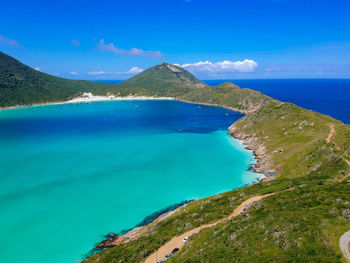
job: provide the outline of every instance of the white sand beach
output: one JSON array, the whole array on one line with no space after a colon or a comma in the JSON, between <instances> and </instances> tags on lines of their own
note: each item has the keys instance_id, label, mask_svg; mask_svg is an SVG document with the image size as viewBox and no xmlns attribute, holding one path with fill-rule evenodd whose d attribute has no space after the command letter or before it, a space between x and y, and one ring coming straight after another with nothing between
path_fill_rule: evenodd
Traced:
<instances>
[{"instance_id":1,"label":"white sand beach","mask_svg":"<svg viewBox=\"0 0 350 263\"><path fill-rule=\"evenodd\" d=\"M130 95L125 97L117 97L113 95L103 96L98 96L94 95L91 93L82 93L84 94L80 97L70 100L64 103L84 103L88 102L107 101L112 101L131 100L174 100L174 98L170 97L156 97L138 96L134 96Z\"/></svg>"},{"instance_id":2,"label":"white sand beach","mask_svg":"<svg viewBox=\"0 0 350 263\"><path fill-rule=\"evenodd\" d=\"M118 97L113 95L103 96L98 96L94 95L91 93L83 93L83 95L81 96L68 101L54 102L43 103L39 104L27 105L22 105L0 108L0 112L2 110L7 110L21 108L36 106L53 105L54 105L81 103L99 102L102 101L122 101L143 100L175 100L175 98L171 97L165 97L143 96L131 95L123 97Z\"/></svg>"}]
</instances>

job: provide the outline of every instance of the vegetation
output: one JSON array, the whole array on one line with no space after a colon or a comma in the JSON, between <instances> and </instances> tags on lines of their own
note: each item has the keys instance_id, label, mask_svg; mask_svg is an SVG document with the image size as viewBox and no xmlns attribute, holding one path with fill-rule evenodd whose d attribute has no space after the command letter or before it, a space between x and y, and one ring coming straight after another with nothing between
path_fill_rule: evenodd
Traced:
<instances>
[{"instance_id":1,"label":"vegetation","mask_svg":"<svg viewBox=\"0 0 350 263\"><path fill-rule=\"evenodd\" d=\"M276 102L263 107L260 110L246 116L235 123L233 127L246 136L254 137L265 149L265 153L271 158L270 167L276 169L278 178L291 178L314 174L320 171L325 171L337 167L335 171L329 171L337 177L345 175L349 167L342 158L341 150L335 151L331 145L327 145L326 139L330 133L330 125L335 126L335 138L331 138L333 143L335 140L339 140L338 144L346 147L350 145L350 136L346 136L350 130L348 126L328 116L304 109L290 103L284 103ZM349 147L343 149L343 153L345 152ZM332 176L328 179L334 179Z\"/></svg>"},{"instance_id":2,"label":"vegetation","mask_svg":"<svg viewBox=\"0 0 350 263\"><path fill-rule=\"evenodd\" d=\"M350 207L349 185L341 184L333 185L317 185L298 187L293 191L288 191L277 194L255 204L243 215L235 218L231 221L224 224L220 224L215 227L203 230L198 236L194 236L180 253L169 260L169 262L298 262L341 262L342 256L338 247L339 237L350 228L350 221L342 216L342 212Z\"/></svg>"},{"instance_id":3,"label":"vegetation","mask_svg":"<svg viewBox=\"0 0 350 263\"><path fill-rule=\"evenodd\" d=\"M177 66L165 63L161 63L150 68L131 78L118 84L110 90L111 93L122 96L133 94L148 96L157 96L178 97L192 90L196 90L208 86L197 79L189 72Z\"/></svg>"},{"instance_id":4,"label":"vegetation","mask_svg":"<svg viewBox=\"0 0 350 263\"><path fill-rule=\"evenodd\" d=\"M230 130L233 134L245 140L248 145L263 154L266 168L276 170L276 180L261 183L215 196L192 202L164 220L145 227L143 235L137 240L108 249L87 259L86 262L141 262L173 237L206 223L210 223L226 217L241 203L253 196L269 193L277 193L253 205L244 214L210 228L202 230L199 234L192 236L183 248L167 261L172 262L345 262L338 245L340 235L350 229L350 217L348 212L350 208L350 127L330 117L304 109L290 103L279 102L256 91L240 88L231 83L225 83L217 87L208 86L198 80L188 72L176 66L163 63L149 69L132 78L117 85L111 85L82 81L68 80L51 76L34 70L0 52L0 106L20 105L70 99L84 92L99 94L162 96L169 96L192 102L225 106L248 114L233 125Z\"/></svg>"},{"instance_id":5,"label":"vegetation","mask_svg":"<svg viewBox=\"0 0 350 263\"><path fill-rule=\"evenodd\" d=\"M213 104L232 108L237 111L245 113L254 111L260 108L261 106L266 105L274 101L273 99L257 91L249 89L241 89L237 86L232 83L224 83L216 87L209 87L209 86L199 89L194 89L179 97L181 99L193 102Z\"/></svg>"},{"instance_id":6,"label":"vegetation","mask_svg":"<svg viewBox=\"0 0 350 263\"><path fill-rule=\"evenodd\" d=\"M161 63L125 81L116 85L80 80L73 80L56 77L33 69L27 66L15 59L1 52L0 53L0 107L4 107L37 104L50 102L65 101L81 95L85 92L90 92L96 95L104 95L111 94L119 96L135 95L146 96L160 96L175 97L180 96L192 90L208 86L197 79L189 72L179 67L165 63Z\"/></svg>"},{"instance_id":7,"label":"vegetation","mask_svg":"<svg viewBox=\"0 0 350 263\"><path fill-rule=\"evenodd\" d=\"M20 105L28 105L40 103L52 102L69 100L80 95L84 92L91 92L95 94L106 94L106 89L110 86L106 84L80 80L71 80L57 77L46 74L31 68L25 65L13 58L1 52L0 53L0 107L4 107Z\"/></svg>"}]
</instances>

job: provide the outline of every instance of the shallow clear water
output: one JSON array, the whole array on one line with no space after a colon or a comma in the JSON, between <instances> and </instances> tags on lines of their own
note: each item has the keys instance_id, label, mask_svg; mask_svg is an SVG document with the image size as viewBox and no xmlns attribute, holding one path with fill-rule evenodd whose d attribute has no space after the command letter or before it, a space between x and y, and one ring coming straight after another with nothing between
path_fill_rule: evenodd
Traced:
<instances>
[{"instance_id":1,"label":"shallow clear water","mask_svg":"<svg viewBox=\"0 0 350 263\"><path fill-rule=\"evenodd\" d=\"M230 190L256 181L259 175L246 171L250 163L254 161L252 152L245 150L241 144L227 134L227 127L243 115L225 109L170 101L121 101L116 102L34 107L0 112L0 262L14 263L75 262L82 259L87 252L108 232L116 232L133 227L154 212L181 201L209 196L221 192Z\"/></svg>"}]
</instances>

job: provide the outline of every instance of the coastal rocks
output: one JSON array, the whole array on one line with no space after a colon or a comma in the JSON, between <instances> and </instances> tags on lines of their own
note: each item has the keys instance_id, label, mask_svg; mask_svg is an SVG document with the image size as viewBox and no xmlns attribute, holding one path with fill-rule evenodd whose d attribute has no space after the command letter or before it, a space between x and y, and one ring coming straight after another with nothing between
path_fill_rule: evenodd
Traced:
<instances>
[{"instance_id":1,"label":"coastal rocks","mask_svg":"<svg viewBox=\"0 0 350 263\"><path fill-rule=\"evenodd\" d=\"M97 250L116 246L133 241L137 239L141 236L141 233L142 227L137 227L135 228L123 235L117 235L113 233L106 235L106 239L102 241L98 244L96 245L95 249L98 249Z\"/></svg>"},{"instance_id":2,"label":"coastal rocks","mask_svg":"<svg viewBox=\"0 0 350 263\"><path fill-rule=\"evenodd\" d=\"M242 140L244 145L245 145L246 149L251 150L253 150L255 156L257 160L257 162L254 166L252 170L257 173L262 173L267 177L261 180L262 181L268 181L272 180L275 176L276 174L276 170L272 169L271 168L270 161L270 157L266 152L265 146L253 135L255 134L249 135L251 134L245 134L239 131L239 130L234 124L230 126L228 130L231 135L238 139ZM279 151L282 152L284 151Z\"/></svg>"},{"instance_id":3,"label":"coastal rocks","mask_svg":"<svg viewBox=\"0 0 350 263\"><path fill-rule=\"evenodd\" d=\"M107 248L118 246L129 242L134 241L141 237L143 235L147 235L146 231L146 228L150 227L149 230L159 222L167 218L172 215L180 209L184 207L189 203L193 201L193 200L190 201L185 202L181 205L176 207L176 208L161 214L150 223L146 225L133 228L133 229L122 235L118 235L114 233L110 233L105 236L106 239L105 239L100 242L95 246L95 250L99 251L100 250Z\"/></svg>"}]
</instances>

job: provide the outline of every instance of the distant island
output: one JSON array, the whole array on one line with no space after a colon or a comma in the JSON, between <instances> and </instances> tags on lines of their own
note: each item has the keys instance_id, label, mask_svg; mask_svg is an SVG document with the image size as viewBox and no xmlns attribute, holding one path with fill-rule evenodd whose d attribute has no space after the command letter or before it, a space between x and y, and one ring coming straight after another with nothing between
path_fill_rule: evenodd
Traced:
<instances>
[{"instance_id":1,"label":"distant island","mask_svg":"<svg viewBox=\"0 0 350 263\"><path fill-rule=\"evenodd\" d=\"M103 247L109 247L87 259L83 262L153 262L172 252L174 248L180 248L166 261L173 262L346 262L342 252L345 248L339 245L340 237L350 229L350 127L339 121L327 116L301 108L293 104L276 100L254 90L240 88L232 83L225 83L217 87L209 86L197 79L189 72L177 66L165 63L161 63L140 73L133 77L116 85L77 80L70 80L56 77L34 70L0 51L0 108L17 107L70 101L83 96L105 96L109 99L131 97L171 98L187 102L226 107L246 115L228 128L228 132L243 142L247 148L254 150L258 162L252 169L265 174L267 178L257 184L211 197L195 201L177 209L172 213L157 219L152 223L123 236L111 235Z\"/></svg>"}]
</instances>

